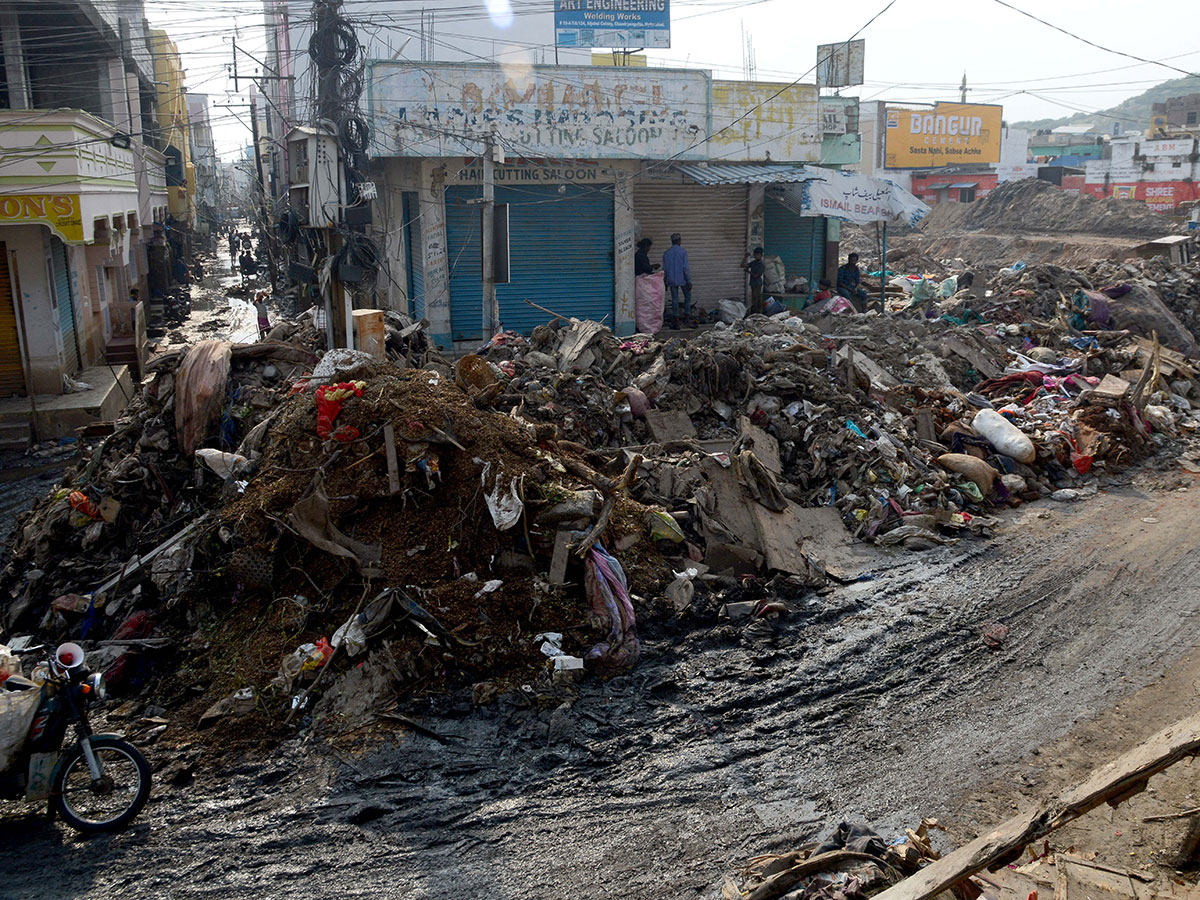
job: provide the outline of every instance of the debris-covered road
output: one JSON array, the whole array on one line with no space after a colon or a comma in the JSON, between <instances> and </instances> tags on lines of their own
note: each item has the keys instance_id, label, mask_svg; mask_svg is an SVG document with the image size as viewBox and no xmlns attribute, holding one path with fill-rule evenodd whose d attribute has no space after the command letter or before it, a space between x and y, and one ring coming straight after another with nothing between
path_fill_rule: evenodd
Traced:
<instances>
[{"instance_id":1,"label":"debris-covered road","mask_svg":"<svg viewBox=\"0 0 1200 900\"><path fill-rule=\"evenodd\" d=\"M448 743L401 730L394 747L366 757L292 742L265 761L209 771L201 762L194 786L170 787L163 771L147 813L125 834L82 841L29 809L7 808L0 826L6 897L73 898L306 897L719 897L722 875L755 853L791 846L843 818L865 818L883 832L938 813L961 832L971 808L954 805L977 783L993 781L1028 753L1157 677L1187 652L1200 599L1190 587L1200 575L1200 533L1192 525L1195 496L1180 476L1145 473L1082 504L1038 504L1009 513L996 540L901 556L886 575L813 598L804 612L760 631L722 626L682 638L648 634L643 661L635 671L604 684L590 681L570 708L521 711L503 703L473 712L467 702L422 720ZM998 651L985 646L980 629L994 622L1010 628ZM156 765L172 766L170 750L151 748Z\"/></svg>"}]
</instances>

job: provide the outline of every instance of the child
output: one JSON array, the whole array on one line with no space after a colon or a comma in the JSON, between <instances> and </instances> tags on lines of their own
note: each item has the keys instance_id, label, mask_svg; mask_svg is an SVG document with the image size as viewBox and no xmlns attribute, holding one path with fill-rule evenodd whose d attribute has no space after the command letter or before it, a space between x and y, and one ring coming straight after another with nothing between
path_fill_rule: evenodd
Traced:
<instances>
[{"instance_id":1,"label":"child","mask_svg":"<svg viewBox=\"0 0 1200 900\"><path fill-rule=\"evenodd\" d=\"M814 293L810 302L813 304L831 299L833 295L831 282L827 279L821 279L819 282L819 288L818 292Z\"/></svg>"},{"instance_id":2,"label":"child","mask_svg":"<svg viewBox=\"0 0 1200 900\"><path fill-rule=\"evenodd\" d=\"M266 305L267 293L260 291L255 296L254 305L256 312L260 340L265 340L270 327L268 310Z\"/></svg>"}]
</instances>

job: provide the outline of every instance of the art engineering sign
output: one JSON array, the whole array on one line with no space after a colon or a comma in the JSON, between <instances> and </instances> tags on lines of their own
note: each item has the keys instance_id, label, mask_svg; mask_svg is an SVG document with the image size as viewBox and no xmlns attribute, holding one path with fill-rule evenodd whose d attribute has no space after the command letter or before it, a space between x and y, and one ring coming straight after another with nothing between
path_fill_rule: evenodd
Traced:
<instances>
[{"instance_id":1,"label":"art engineering sign","mask_svg":"<svg viewBox=\"0 0 1200 900\"><path fill-rule=\"evenodd\" d=\"M556 42L559 47L628 48L670 48L670 21L669 0L555 0L555 24Z\"/></svg>"}]
</instances>

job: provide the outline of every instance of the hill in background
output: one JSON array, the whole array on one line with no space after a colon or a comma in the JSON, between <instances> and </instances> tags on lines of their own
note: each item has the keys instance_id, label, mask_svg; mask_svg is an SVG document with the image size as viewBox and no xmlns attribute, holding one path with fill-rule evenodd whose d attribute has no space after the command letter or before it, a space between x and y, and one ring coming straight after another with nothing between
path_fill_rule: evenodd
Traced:
<instances>
[{"instance_id":1,"label":"hill in background","mask_svg":"<svg viewBox=\"0 0 1200 900\"><path fill-rule=\"evenodd\" d=\"M1062 125L1097 124L1109 126L1113 120L1119 121L1125 131L1142 130L1149 127L1153 104L1165 102L1169 98L1200 92L1200 77L1182 77L1163 82L1134 97L1128 98L1110 109L1094 113L1078 113L1071 116L1055 119L1045 119L1012 123L1013 127L1032 130L1051 129Z\"/></svg>"}]
</instances>

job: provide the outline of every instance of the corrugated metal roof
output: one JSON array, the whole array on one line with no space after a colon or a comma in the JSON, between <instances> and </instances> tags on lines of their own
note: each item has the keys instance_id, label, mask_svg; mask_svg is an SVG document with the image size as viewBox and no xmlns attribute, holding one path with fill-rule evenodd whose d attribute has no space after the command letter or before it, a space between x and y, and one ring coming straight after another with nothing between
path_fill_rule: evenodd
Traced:
<instances>
[{"instance_id":1,"label":"corrugated metal roof","mask_svg":"<svg viewBox=\"0 0 1200 900\"><path fill-rule=\"evenodd\" d=\"M956 189L976 187L978 185L978 181L966 181L962 182L958 182L948 185L952 189Z\"/></svg>"},{"instance_id":2,"label":"corrugated metal roof","mask_svg":"<svg viewBox=\"0 0 1200 900\"><path fill-rule=\"evenodd\" d=\"M811 176L805 174L803 166L793 165L764 165L760 164L740 165L731 164L703 165L680 164L673 167L678 171L697 183L705 185L793 183L811 180Z\"/></svg>"}]
</instances>

